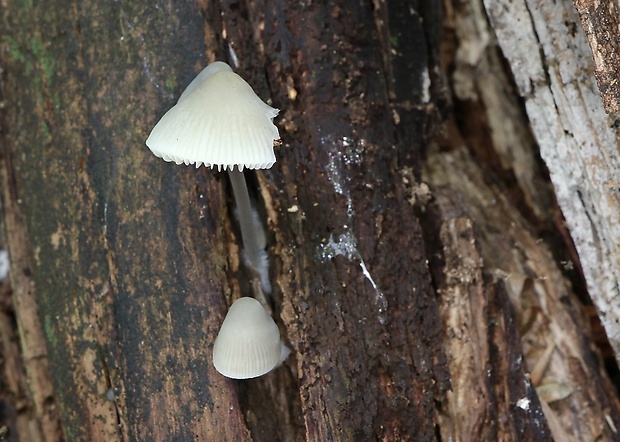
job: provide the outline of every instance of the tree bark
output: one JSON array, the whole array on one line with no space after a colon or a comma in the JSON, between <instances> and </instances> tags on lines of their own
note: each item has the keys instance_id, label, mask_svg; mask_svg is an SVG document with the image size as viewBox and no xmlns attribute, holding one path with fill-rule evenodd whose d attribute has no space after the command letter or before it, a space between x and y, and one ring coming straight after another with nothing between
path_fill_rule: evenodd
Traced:
<instances>
[{"instance_id":1,"label":"tree bark","mask_svg":"<svg viewBox=\"0 0 620 442\"><path fill-rule=\"evenodd\" d=\"M11 261L11 294L0 319L15 317L20 346L15 345L14 328L1 324L5 406L15 408L15 420L5 420L14 440L166 441L288 440L618 440L620 402L592 338L581 298L593 297L616 355L614 287L618 288L617 193L617 135L596 91L586 40L569 1L541 6L531 2L412 2L264 2L132 3L56 0L50 3L8 1L3 15L0 177L3 226ZM143 143L150 130L200 69L215 59L227 61L266 100L282 110L277 120L282 140L273 169L245 174L267 228L272 297L268 300L285 342L294 350L283 366L261 378L238 382L221 377L211 365L212 346L229 304L261 289L240 260L241 239L233 214L232 191L223 173L168 164L154 157ZM571 155L571 168L560 156Z\"/></svg>"},{"instance_id":2,"label":"tree bark","mask_svg":"<svg viewBox=\"0 0 620 442\"><path fill-rule=\"evenodd\" d=\"M617 306L620 290L620 197L618 186L620 179L620 157L618 153L618 130L614 115L606 115L593 76L595 69L585 36L579 27L579 18L570 2L559 2L552 5L537 1L526 1L507 4L488 1L485 5L503 52L509 61L519 93L523 97L527 114L554 187L556 196L577 251L590 296L596 306L618 361L620 357L620 310ZM613 35L617 33L615 28L609 28Z\"/></svg>"},{"instance_id":3,"label":"tree bark","mask_svg":"<svg viewBox=\"0 0 620 442\"><path fill-rule=\"evenodd\" d=\"M605 109L608 114L614 114L620 112L620 86L617 80L620 76L620 42L616 31L620 25L620 16L617 2L607 1L575 0L574 4L579 14L580 20L592 52L596 77Z\"/></svg>"}]
</instances>

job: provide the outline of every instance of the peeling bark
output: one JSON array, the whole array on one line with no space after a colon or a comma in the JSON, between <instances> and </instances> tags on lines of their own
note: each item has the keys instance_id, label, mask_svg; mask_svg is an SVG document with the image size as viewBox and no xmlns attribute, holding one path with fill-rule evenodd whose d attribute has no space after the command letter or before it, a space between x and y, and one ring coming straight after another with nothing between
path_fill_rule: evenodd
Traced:
<instances>
[{"instance_id":1,"label":"peeling bark","mask_svg":"<svg viewBox=\"0 0 620 442\"><path fill-rule=\"evenodd\" d=\"M589 293L596 306L618 361L620 353L620 310L617 306L620 286L620 195L617 188L620 178L620 159L618 155L618 129L612 118L604 113L593 76L594 69L585 36L578 25L579 19L570 2L558 2L551 4L535 1L507 3L484 2L504 56L508 60L520 94L524 98L526 110L537 142L553 183L558 202L575 245L588 286Z\"/></svg>"}]
</instances>

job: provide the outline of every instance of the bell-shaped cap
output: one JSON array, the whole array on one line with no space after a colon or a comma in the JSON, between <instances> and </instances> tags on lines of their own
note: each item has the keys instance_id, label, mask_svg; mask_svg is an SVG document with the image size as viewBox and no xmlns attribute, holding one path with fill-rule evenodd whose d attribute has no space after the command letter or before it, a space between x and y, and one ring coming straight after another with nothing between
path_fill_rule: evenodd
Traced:
<instances>
[{"instance_id":1,"label":"bell-shaped cap","mask_svg":"<svg viewBox=\"0 0 620 442\"><path fill-rule=\"evenodd\" d=\"M276 160L273 149L274 142L279 139L278 129L272 121L279 111L264 103L255 93L248 83L230 69L227 63L215 62L206 67L190 84L179 99L178 103L165 114L153 129L146 143L153 153L167 161L173 161L177 164L194 164L198 167L202 164L220 169L233 169L235 165L241 170L245 168L255 169L271 167Z\"/></svg>"},{"instance_id":2,"label":"bell-shaped cap","mask_svg":"<svg viewBox=\"0 0 620 442\"><path fill-rule=\"evenodd\" d=\"M249 297L242 297L233 303L224 321L214 344L213 353L213 364L217 371L227 377L235 379L245 379L257 377L266 374L279 364L281 356L281 342L278 328L272 318L258 301Z\"/></svg>"}]
</instances>

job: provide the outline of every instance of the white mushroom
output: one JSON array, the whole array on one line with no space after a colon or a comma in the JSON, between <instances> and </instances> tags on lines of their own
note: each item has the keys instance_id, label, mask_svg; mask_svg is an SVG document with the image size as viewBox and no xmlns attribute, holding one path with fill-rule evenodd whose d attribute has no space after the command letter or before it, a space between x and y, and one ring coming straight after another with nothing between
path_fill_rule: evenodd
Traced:
<instances>
[{"instance_id":1,"label":"white mushroom","mask_svg":"<svg viewBox=\"0 0 620 442\"><path fill-rule=\"evenodd\" d=\"M214 62L205 68L190 84L173 107L165 114L153 129L146 143L155 155L167 161L173 161L177 164L192 164L228 170L238 210L246 263L259 274L264 292L271 292L271 287L268 278L268 266L262 226L254 221L245 179L243 173L244 168L255 169L270 168L276 161L273 148L279 137L278 129L272 121L279 111L264 103L255 93L250 86L224 62Z\"/></svg>"},{"instance_id":2,"label":"white mushroom","mask_svg":"<svg viewBox=\"0 0 620 442\"><path fill-rule=\"evenodd\" d=\"M282 346L278 328L271 317L256 299L248 297L242 297L232 305L223 323L214 345L213 352L213 364L217 371L227 377L235 379L245 379L257 377L266 374L274 368L281 362Z\"/></svg>"},{"instance_id":3,"label":"white mushroom","mask_svg":"<svg viewBox=\"0 0 620 442\"><path fill-rule=\"evenodd\" d=\"M155 155L167 161L173 161L177 164L192 164L234 170L236 165L241 172L245 168L253 169L270 168L276 161L273 149L274 141L279 139L278 129L272 121L279 111L264 103L255 93L247 82L231 70L227 63L215 62L208 66L191 82L178 101L160 120L154 128L146 141L147 145Z\"/></svg>"}]
</instances>

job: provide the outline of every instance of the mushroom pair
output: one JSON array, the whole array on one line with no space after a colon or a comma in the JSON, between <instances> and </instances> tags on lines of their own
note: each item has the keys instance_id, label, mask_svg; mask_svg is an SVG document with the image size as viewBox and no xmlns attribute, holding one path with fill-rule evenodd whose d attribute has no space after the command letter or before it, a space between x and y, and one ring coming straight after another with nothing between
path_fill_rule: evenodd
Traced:
<instances>
[{"instance_id":1,"label":"mushroom pair","mask_svg":"<svg viewBox=\"0 0 620 442\"><path fill-rule=\"evenodd\" d=\"M270 168L275 162L273 147L279 140L278 130L272 121L279 111L262 102L249 85L224 62L214 62L208 66L190 83L177 102L159 121L145 143L157 157L180 164L200 166L228 170L236 203L243 244L243 256L246 264L259 274L263 291L270 292L265 234L258 216L252 208L243 172L243 168L254 169ZM262 375L274 368L280 359L281 345L278 328L273 320L260 303L252 298L240 298L231 307L214 345L214 365L221 374L233 378L248 378Z\"/></svg>"}]
</instances>

